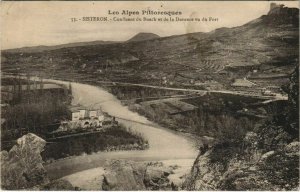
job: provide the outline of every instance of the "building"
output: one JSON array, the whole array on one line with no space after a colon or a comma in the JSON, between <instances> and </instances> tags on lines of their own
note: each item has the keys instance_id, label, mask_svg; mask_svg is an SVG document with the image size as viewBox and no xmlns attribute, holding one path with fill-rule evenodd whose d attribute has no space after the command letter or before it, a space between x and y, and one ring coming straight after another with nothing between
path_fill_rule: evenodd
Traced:
<instances>
[{"instance_id":1,"label":"building","mask_svg":"<svg viewBox=\"0 0 300 192\"><path fill-rule=\"evenodd\" d=\"M89 115L87 110L83 109L79 109L79 117L80 119L84 119L90 116L87 115Z\"/></svg>"},{"instance_id":2,"label":"building","mask_svg":"<svg viewBox=\"0 0 300 192\"><path fill-rule=\"evenodd\" d=\"M270 11L274 9L279 8L279 9L284 7L284 5L282 4L271 3L270 6Z\"/></svg>"},{"instance_id":3,"label":"building","mask_svg":"<svg viewBox=\"0 0 300 192\"><path fill-rule=\"evenodd\" d=\"M71 120L67 120L61 121L60 125L57 130L51 132L51 134L63 134L74 133L86 130L91 130L102 131L110 128L114 126L114 125L118 125L118 123L115 119L115 117L108 115L110 114L105 113L100 110L96 110L92 109L91 110L83 109L79 106L70 108L71 114Z\"/></svg>"},{"instance_id":4,"label":"building","mask_svg":"<svg viewBox=\"0 0 300 192\"><path fill-rule=\"evenodd\" d=\"M76 121L80 120L80 112L78 111L72 111L72 114L71 121Z\"/></svg>"},{"instance_id":5,"label":"building","mask_svg":"<svg viewBox=\"0 0 300 192\"><path fill-rule=\"evenodd\" d=\"M245 78L243 79L235 79L234 83L231 84L231 86L236 87L251 87L256 86L256 84L250 81Z\"/></svg>"},{"instance_id":6,"label":"building","mask_svg":"<svg viewBox=\"0 0 300 192\"><path fill-rule=\"evenodd\" d=\"M100 110L98 110L97 114L98 120L102 122L102 120L103 122L105 118L103 112Z\"/></svg>"},{"instance_id":7,"label":"building","mask_svg":"<svg viewBox=\"0 0 300 192\"><path fill-rule=\"evenodd\" d=\"M71 121L80 121L78 120L83 119L88 116L85 114L87 113L85 109L82 109L82 107L75 106L74 108L74 106L70 108L69 109L71 113L70 117L71 116L70 120L71 118Z\"/></svg>"},{"instance_id":8,"label":"building","mask_svg":"<svg viewBox=\"0 0 300 192\"><path fill-rule=\"evenodd\" d=\"M97 110L90 110L89 113L89 117L92 118L96 118L97 116Z\"/></svg>"},{"instance_id":9,"label":"building","mask_svg":"<svg viewBox=\"0 0 300 192\"><path fill-rule=\"evenodd\" d=\"M286 16L283 16L288 18L288 17L292 18L295 17L293 18L299 17L299 9L297 8L292 8L286 7L284 6L286 5L282 4L271 3L270 6L270 12L269 10L268 15L273 15L273 16L277 15L281 15L281 16L285 15Z\"/></svg>"},{"instance_id":10,"label":"building","mask_svg":"<svg viewBox=\"0 0 300 192\"><path fill-rule=\"evenodd\" d=\"M77 121L85 119L97 120L103 122L105 118L105 114L100 110L91 109L91 110L84 109L81 107L73 107L70 109L71 113L71 121Z\"/></svg>"}]
</instances>

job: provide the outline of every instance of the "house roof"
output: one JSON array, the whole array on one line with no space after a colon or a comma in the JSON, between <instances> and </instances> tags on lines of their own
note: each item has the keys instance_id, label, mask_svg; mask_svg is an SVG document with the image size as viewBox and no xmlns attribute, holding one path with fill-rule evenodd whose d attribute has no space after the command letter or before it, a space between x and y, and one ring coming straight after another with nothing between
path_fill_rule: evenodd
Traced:
<instances>
[{"instance_id":1,"label":"house roof","mask_svg":"<svg viewBox=\"0 0 300 192\"><path fill-rule=\"evenodd\" d=\"M72 112L78 112L83 109L82 107L78 106L71 106L73 107L69 107L69 110Z\"/></svg>"}]
</instances>

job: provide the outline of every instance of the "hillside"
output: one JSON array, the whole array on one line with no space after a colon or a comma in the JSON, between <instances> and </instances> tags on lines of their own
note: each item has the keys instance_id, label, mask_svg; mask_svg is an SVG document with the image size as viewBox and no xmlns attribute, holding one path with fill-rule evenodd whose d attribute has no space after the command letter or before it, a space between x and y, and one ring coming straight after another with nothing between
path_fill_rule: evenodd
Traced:
<instances>
[{"instance_id":1,"label":"hillside","mask_svg":"<svg viewBox=\"0 0 300 192\"><path fill-rule=\"evenodd\" d=\"M139 34L129 41L110 44L102 44L68 47L52 50L47 50L40 52L26 52L18 53L8 50L2 51L2 71L7 72L15 72L18 68L21 72L41 74L52 77L69 79L77 78L79 74L82 79L105 80L140 83L180 87L192 87L196 89L208 89L207 84L214 84L216 88L234 89L229 85L237 78L249 78L260 88L268 85L279 86L286 84L288 80L288 76L295 67L299 54L299 10L295 8L282 8L286 11L270 12L268 15L264 15L242 26L231 28L220 28L208 33L194 33L175 36L157 38L149 40L137 41L154 35L144 34Z\"/></svg>"},{"instance_id":2,"label":"hillside","mask_svg":"<svg viewBox=\"0 0 300 192\"><path fill-rule=\"evenodd\" d=\"M201 147L199 154L195 161L192 169L184 184L183 189L192 191L205 190L211 191L216 190L245 191L249 190L254 191L258 190L277 191L299 191L299 149L300 145L299 138L299 67L291 74L289 88L287 91L289 95L289 102L286 110L283 109L280 114L274 115L272 119L248 132L242 137L236 138L233 140L220 140L210 147Z\"/></svg>"}]
</instances>

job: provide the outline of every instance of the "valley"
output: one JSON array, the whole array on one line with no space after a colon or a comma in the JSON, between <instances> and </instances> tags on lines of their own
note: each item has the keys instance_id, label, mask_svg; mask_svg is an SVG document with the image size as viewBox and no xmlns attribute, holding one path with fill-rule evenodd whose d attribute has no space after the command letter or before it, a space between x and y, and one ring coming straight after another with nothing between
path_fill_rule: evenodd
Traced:
<instances>
[{"instance_id":1,"label":"valley","mask_svg":"<svg viewBox=\"0 0 300 192\"><path fill-rule=\"evenodd\" d=\"M43 178L54 181L66 178L71 187L87 187L82 189L115 190L294 190L299 188L299 88L299 9L271 3L269 12L243 25L231 28L223 27L206 33L201 32L162 37L155 34L142 32L125 41L100 41L75 43L53 46L42 46L4 50L1 51L1 72L3 76L19 77L20 84L30 77L67 87L72 97L67 100L69 105L100 109L113 116L113 123L117 122L131 129L111 129L104 133L79 134L72 138L58 137L60 142L47 144L39 138L29 133L16 140L25 145L15 145L12 151L3 152L7 168L17 157L10 155L31 147L27 143L34 142L40 146L31 151L42 173L47 172L48 176ZM56 117L63 125L66 101L58 101L55 106L64 107L61 116ZM4 79L1 84L2 96L5 86L9 85L10 80ZM11 108L13 104L1 99L1 106ZM20 176L21 184L32 187L32 183L25 182L23 176ZM76 179L79 175L88 175L92 174L83 181ZM6 176L13 179L13 169ZM51 101L49 94L44 100ZM21 158L29 161L24 154ZM11 180L7 179L7 187ZM84 182L91 183L88 187ZM46 157L46 162L41 158Z\"/></svg>"}]
</instances>

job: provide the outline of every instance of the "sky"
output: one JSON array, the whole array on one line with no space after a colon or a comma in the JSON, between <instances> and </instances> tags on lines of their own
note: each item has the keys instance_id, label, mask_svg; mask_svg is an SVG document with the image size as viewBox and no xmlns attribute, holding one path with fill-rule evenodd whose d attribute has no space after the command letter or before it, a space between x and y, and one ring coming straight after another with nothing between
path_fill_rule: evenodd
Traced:
<instances>
[{"instance_id":1,"label":"sky","mask_svg":"<svg viewBox=\"0 0 300 192\"><path fill-rule=\"evenodd\" d=\"M55 45L67 43L93 41L97 40L114 41L124 41L129 39L136 34L140 32L145 32L154 33L160 36L167 36L176 35L194 32L208 32L221 27L230 27L239 26L268 13L270 4L268 1L234 1L230 2L218 1L195 1L185 2L175 1L159 2L139 1L107 2L103 1L99 2L88 2L78 1L74 2L66 1L34 2L7 1L1 3L1 49L19 48L19 47L43 45ZM96 17L104 17L113 18L114 16L108 15L108 11L136 10L140 11L148 8L152 10L168 11L182 11L182 18L198 18L209 17L218 18L218 22L125 22L110 21L104 22L71 22L71 18L79 18L91 16ZM298 1L292 1L278 2L290 7L299 7ZM122 18L123 15L116 16Z\"/></svg>"}]
</instances>

